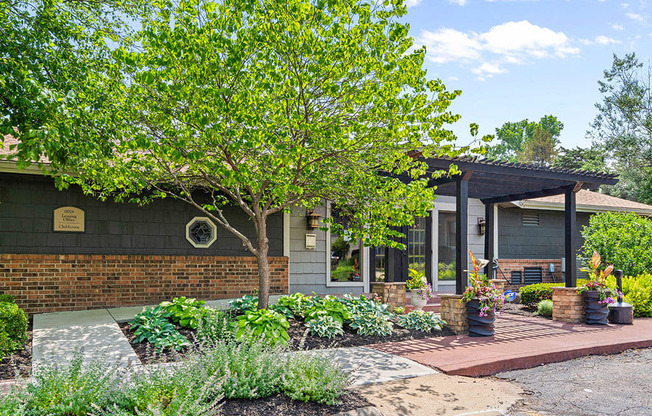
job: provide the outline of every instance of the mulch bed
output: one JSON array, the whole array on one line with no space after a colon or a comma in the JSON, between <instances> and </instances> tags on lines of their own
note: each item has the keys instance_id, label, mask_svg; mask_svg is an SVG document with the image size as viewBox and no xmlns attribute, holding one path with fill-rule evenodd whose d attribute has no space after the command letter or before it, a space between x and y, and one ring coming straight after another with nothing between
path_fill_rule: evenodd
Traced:
<instances>
[{"instance_id":1,"label":"mulch bed","mask_svg":"<svg viewBox=\"0 0 652 416\"><path fill-rule=\"evenodd\" d=\"M291 319L288 334L290 338L288 347L292 350L303 350L362 346L381 343L455 335L450 329L444 328L440 331L429 333L404 329L395 324L391 335L385 336L359 336L351 329L345 326L344 335L329 339L312 336L306 332L306 327L303 322ZM153 346L147 341L136 344L131 343L135 337L130 329L128 323L121 323L120 327L132 346L139 359L145 364L176 361L183 356L186 351L177 352L171 351L155 352ZM178 330L192 342L195 340L195 331L175 326Z\"/></svg>"},{"instance_id":2,"label":"mulch bed","mask_svg":"<svg viewBox=\"0 0 652 416\"><path fill-rule=\"evenodd\" d=\"M506 313L518 315L531 317L535 317L545 319L552 320L552 317L547 317L540 315L536 314L537 310L536 307L533 308L525 306L521 304L515 303L508 303L506 302L503 309L503 313Z\"/></svg>"},{"instance_id":3,"label":"mulch bed","mask_svg":"<svg viewBox=\"0 0 652 416\"><path fill-rule=\"evenodd\" d=\"M371 405L360 395L349 391L340 398L341 404L332 406L319 404L310 402L306 403L294 400L282 395L278 395L263 399L249 400L251 399L239 399L225 400L221 408L221 414L227 416L259 416L282 415L299 415L314 416L331 415L352 410Z\"/></svg>"},{"instance_id":4,"label":"mulch bed","mask_svg":"<svg viewBox=\"0 0 652 416\"><path fill-rule=\"evenodd\" d=\"M17 351L1 360L0 361L0 380L14 379L18 373L23 377L27 377L31 374L32 354L32 331L30 328L27 332L28 340L21 350ZM31 320L28 328L32 327Z\"/></svg>"}]
</instances>

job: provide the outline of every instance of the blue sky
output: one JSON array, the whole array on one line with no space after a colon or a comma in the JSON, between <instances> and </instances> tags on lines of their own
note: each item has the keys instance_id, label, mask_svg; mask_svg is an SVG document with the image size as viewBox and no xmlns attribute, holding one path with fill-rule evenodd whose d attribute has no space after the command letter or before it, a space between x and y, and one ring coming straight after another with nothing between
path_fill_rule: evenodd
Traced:
<instances>
[{"instance_id":1,"label":"blue sky","mask_svg":"<svg viewBox=\"0 0 652 416\"><path fill-rule=\"evenodd\" d=\"M405 20L410 23L410 35L427 47L426 67L429 77L442 79L448 88L463 90L450 109L463 116L453 129L464 145L470 141L468 125L473 122L480 124L480 134L493 134L505 121L538 120L549 113L556 116L566 125L560 136L563 147L590 146L585 134L596 114L595 103L600 101L597 82L602 79L603 71L611 67L613 52L620 56L635 50L639 59L646 63L652 58L652 6L645 1L580 0L407 0L408 10Z\"/></svg>"}]
</instances>

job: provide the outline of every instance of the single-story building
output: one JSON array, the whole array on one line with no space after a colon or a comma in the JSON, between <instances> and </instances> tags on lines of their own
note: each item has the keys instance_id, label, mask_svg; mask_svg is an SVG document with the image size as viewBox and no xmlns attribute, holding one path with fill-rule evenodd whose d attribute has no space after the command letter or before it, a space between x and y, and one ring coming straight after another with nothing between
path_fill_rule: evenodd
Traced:
<instances>
[{"instance_id":1,"label":"single-story building","mask_svg":"<svg viewBox=\"0 0 652 416\"><path fill-rule=\"evenodd\" d=\"M34 167L19 169L12 161L2 160L0 164L0 291L14 295L20 306L30 313L151 304L180 295L209 299L232 298L251 293L257 288L257 263L237 238L214 224L199 211L183 202L170 199L158 200L144 207L126 203L101 202L72 187L64 191L55 189L53 180ZM469 249L479 258L541 259L539 255L513 251L518 244L539 246L529 231L519 243L513 239L515 217L522 221L522 212L539 211L540 230L546 230L548 212L566 219L562 228L557 218L554 224L558 233L554 257L559 259L567 252L575 252L577 231L575 224L575 195L583 195L582 188L594 189L602 183L614 184L617 180L613 175L511 164L466 157L427 159L432 171L446 169L454 162L463 174L431 180L439 196L429 216L416 219L413 226L404 228L406 250L401 251L382 247L365 247L314 227L314 213L324 218L332 214L328 203L311 213L303 209L270 217L268 228L270 243L271 293L368 293L370 283L382 276L388 281L405 281L408 267L422 270L432 282L435 290L461 293L465 284ZM510 201L536 201L531 198L562 194L572 204L548 210L505 205ZM253 228L244 213L234 208L225 213L231 222L253 236ZM574 274L567 278L567 284L574 284Z\"/></svg>"}]
</instances>

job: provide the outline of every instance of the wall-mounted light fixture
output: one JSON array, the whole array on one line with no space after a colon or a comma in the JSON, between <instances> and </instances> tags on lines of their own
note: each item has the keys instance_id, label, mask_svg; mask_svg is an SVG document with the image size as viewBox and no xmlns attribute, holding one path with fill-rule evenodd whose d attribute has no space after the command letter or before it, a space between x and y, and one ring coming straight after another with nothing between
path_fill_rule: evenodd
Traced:
<instances>
[{"instance_id":1,"label":"wall-mounted light fixture","mask_svg":"<svg viewBox=\"0 0 652 416\"><path fill-rule=\"evenodd\" d=\"M486 227L486 222L484 218L482 217L478 217L477 221L478 225L478 235L482 236L485 235Z\"/></svg>"},{"instance_id":2,"label":"wall-mounted light fixture","mask_svg":"<svg viewBox=\"0 0 652 416\"><path fill-rule=\"evenodd\" d=\"M306 214L307 222L307 229L309 230L313 230L319 228L319 221L321 217L319 214L315 213L315 211L313 210L307 210Z\"/></svg>"}]
</instances>

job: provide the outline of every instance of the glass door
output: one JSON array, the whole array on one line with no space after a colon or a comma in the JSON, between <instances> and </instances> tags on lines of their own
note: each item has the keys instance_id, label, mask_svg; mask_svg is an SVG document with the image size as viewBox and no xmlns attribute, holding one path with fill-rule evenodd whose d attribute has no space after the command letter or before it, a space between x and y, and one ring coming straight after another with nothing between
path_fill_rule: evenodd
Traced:
<instances>
[{"instance_id":1,"label":"glass door","mask_svg":"<svg viewBox=\"0 0 652 416\"><path fill-rule=\"evenodd\" d=\"M415 217L415 221L414 225L408 228L408 268L416 270L425 274L426 266L426 229L429 218L425 217Z\"/></svg>"},{"instance_id":2,"label":"glass door","mask_svg":"<svg viewBox=\"0 0 652 416\"><path fill-rule=\"evenodd\" d=\"M453 212L440 212L438 216L438 231L437 229L438 243L437 251L438 257L438 277L439 283L446 282L455 282L456 274L456 214Z\"/></svg>"}]
</instances>

